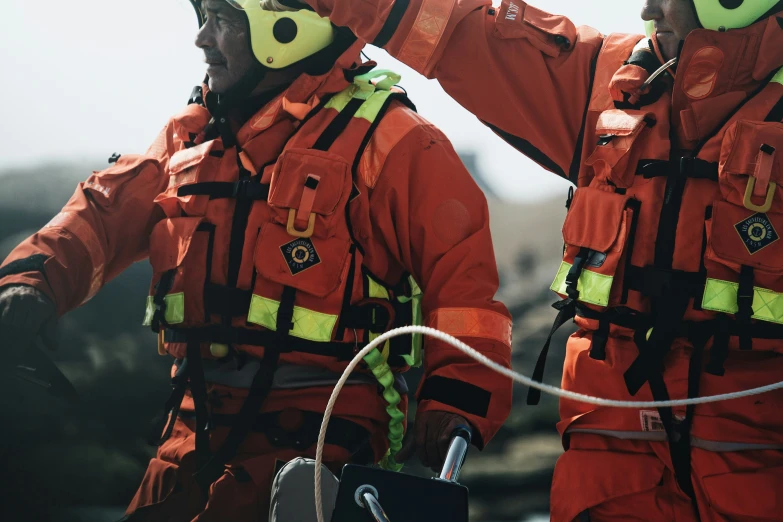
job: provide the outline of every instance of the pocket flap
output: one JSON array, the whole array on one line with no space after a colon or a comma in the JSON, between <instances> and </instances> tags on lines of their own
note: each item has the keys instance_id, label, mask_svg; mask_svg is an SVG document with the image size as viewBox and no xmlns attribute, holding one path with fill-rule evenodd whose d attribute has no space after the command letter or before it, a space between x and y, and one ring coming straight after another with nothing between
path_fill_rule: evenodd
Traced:
<instances>
[{"instance_id":1,"label":"pocket flap","mask_svg":"<svg viewBox=\"0 0 783 522\"><path fill-rule=\"evenodd\" d=\"M172 155L168 167L169 179L168 190L170 190L186 184L191 184L202 180L198 179L200 169L192 168L200 164L202 164L216 146L216 142L213 140L190 148L179 151Z\"/></svg>"},{"instance_id":2,"label":"pocket flap","mask_svg":"<svg viewBox=\"0 0 783 522\"><path fill-rule=\"evenodd\" d=\"M570 209L563 226L563 236L567 245L588 248L597 252L607 253L613 246L621 249L623 245L615 245L620 231L623 227L626 206L629 197L589 187L583 187L576 190Z\"/></svg>"},{"instance_id":3,"label":"pocket flap","mask_svg":"<svg viewBox=\"0 0 783 522\"><path fill-rule=\"evenodd\" d=\"M599 117L596 126L596 131L599 136L608 135L622 137L631 136L637 133L652 121L655 116L651 113L638 111L606 110Z\"/></svg>"},{"instance_id":4,"label":"pocket flap","mask_svg":"<svg viewBox=\"0 0 783 522\"><path fill-rule=\"evenodd\" d=\"M316 297L323 298L336 291L342 280L347 267L346 260L349 254L350 242L336 237L323 239L315 236L308 238L294 238L287 233L284 228L272 223L267 223L262 228L256 247L254 259L256 270L265 279L301 290Z\"/></svg>"},{"instance_id":5,"label":"pocket flap","mask_svg":"<svg viewBox=\"0 0 783 522\"><path fill-rule=\"evenodd\" d=\"M165 219L155 225L150 238L150 262L155 272L162 272L174 269L181 265L190 247L194 235L197 231L203 219L199 217L185 217L181 218Z\"/></svg>"},{"instance_id":6,"label":"pocket flap","mask_svg":"<svg viewBox=\"0 0 783 522\"><path fill-rule=\"evenodd\" d=\"M736 472L704 477L703 482L710 504L717 511L725 515L735 515L743 517L752 517L758 520L779 520L783 511L783 467L771 467L771 468L742 472Z\"/></svg>"},{"instance_id":7,"label":"pocket flap","mask_svg":"<svg viewBox=\"0 0 783 522\"><path fill-rule=\"evenodd\" d=\"M326 216L334 213L342 199L350 194L350 166L344 158L332 153L307 149L293 149L285 151L281 156L272 176L268 201L271 206L283 208L298 208L301 202L306 180L310 174L318 176L319 180L312 209L314 213Z\"/></svg>"},{"instance_id":8,"label":"pocket flap","mask_svg":"<svg viewBox=\"0 0 783 522\"><path fill-rule=\"evenodd\" d=\"M783 124L775 122L763 122L742 120L733 124L727 131L722 144L720 164L721 171L727 174L751 176L755 173L760 150L763 145L774 148L776 152L770 180L783 186Z\"/></svg>"},{"instance_id":9,"label":"pocket flap","mask_svg":"<svg viewBox=\"0 0 783 522\"><path fill-rule=\"evenodd\" d=\"M764 214L751 211L724 201L719 201L714 204L711 231L708 244L708 257L722 261L727 261L735 264L748 266L771 273L783 273L783 242L778 234L783 233L783 215L771 212ZM739 266L733 267L738 270Z\"/></svg>"}]
</instances>

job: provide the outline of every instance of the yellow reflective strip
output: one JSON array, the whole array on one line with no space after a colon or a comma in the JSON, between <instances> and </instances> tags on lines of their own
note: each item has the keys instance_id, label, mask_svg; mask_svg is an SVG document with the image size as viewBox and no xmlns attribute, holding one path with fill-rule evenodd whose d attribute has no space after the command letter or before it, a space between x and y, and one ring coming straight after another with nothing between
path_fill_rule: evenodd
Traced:
<instances>
[{"instance_id":1,"label":"yellow reflective strip","mask_svg":"<svg viewBox=\"0 0 783 522\"><path fill-rule=\"evenodd\" d=\"M324 109L334 109L340 112L344 109L353 97L358 88L352 85L335 95L325 104Z\"/></svg>"},{"instance_id":2,"label":"yellow reflective strip","mask_svg":"<svg viewBox=\"0 0 783 522\"><path fill-rule=\"evenodd\" d=\"M771 82L782 84L783 84L783 68L781 68L775 75L772 79Z\"/></svg>"},{"instance_id":3,"label":"yellow reflective strip","mask_svg":"<svg viewBox=\"0 0 783 522\"><path fill-rule=\"evenodd\" d=\"M185 306L184 293L178 293L174 294L170 294L164 297L165 307L164 319L169 324L180 324L184 322L185 312L184 310ZM148 296L143 326L150 326L154 315L155 307L153 296Z\"/></svg>"},{"instance_id":4,"label":"yellow reflective strip","mask_svg":"<svg viewBox=\"0 0 783 522\"><path fill-rule=\"evenodd\" d=\"M607 306L609 301L613 281L613 277L596 273L586 269L581 272L576 289L580 292L578 301L592 304L600 306ZM562 295L567 295L567 291L566 278L572 266L572 265L566 262L562 262L555 279L550 288L555 292Z\"/></svg>"},{"instance_id":5,"label":"yellow reflective strip","mask_svg":"<svg viewBox=\"0 0 783 522\"><path fill-rule=\"evenodd\" d=\"M293 328L289 335L317 342L327 342L331 341L334 328L338 320L338 316L318 312L301 307L295 306L293 313ZM272 331L276 331L277 315L280 302L253 294L248 315L248 322L262 326Z\"/></svg>"},{"instance_id":6,"label":"yellow reflective strip","mask_svg":"<svg viewBox=\"0 0 783 522\"><path fill-rule=\"evenodd\" d=\"M377 117L381 109L390 95L393 94L389 91L377 91L370 96L359 108L353 117L365 119L371 123L373 123Z\"/></svg>"},{"instance_id":7,"label":"yellow reflective strip","mask_svg":"<svg viewBox=\"0 0 783 522\"><path fill-rule=\"evenodd\" d=\"M377 282L371 277L367 276L368 284L368 297L372 298L389 300L389 294L387 289L382 285ZM384 345L383 350L384 360L388 360L390 348L390 341L387 341ZM368 332L369 342L382 335L379 333Z\"/></svg>"},{"instance_id":8,"label":"yellow reflective strip","mask_svg":"<svg viewBox=\"0 0 783 522\"><path fill-rule=\"evenodd\" d=\"M378 350L373 350L363 358L383 389L382 395L387 404L386 410L389 417L388 431L389 449L386 454L378 464L385 469L395 471L401 470L403 466L395 461L395 456L401 450L404 433L404 426L405 414L398 408L402 398L394 387L394 375L384 357Z\"/></svg>"},{"instance_id":9,"label":"yellow reflective strip","mask_svg":"<svg viewBox=\"0 0 783 522\"><path fill-rule=\"evenodd\" d=\"M708 278L706 283L702 307L707 310L734 314L738 312L737 296L739 287L738 283ZM783 293L779 293L760 287L754 287L754 296L752 306L754 319L781 324L783 324Z\"/></svg>"}]
</instances>

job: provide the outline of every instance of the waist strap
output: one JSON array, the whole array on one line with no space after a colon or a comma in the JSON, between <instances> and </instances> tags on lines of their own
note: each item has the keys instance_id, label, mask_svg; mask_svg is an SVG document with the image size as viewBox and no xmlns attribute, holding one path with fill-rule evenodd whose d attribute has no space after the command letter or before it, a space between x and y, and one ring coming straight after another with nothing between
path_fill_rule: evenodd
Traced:
<instances>
[{"instance_id":1,"label":"waist strap","mask_svg":"<svg viewBox=\"0 0 783 522\"><path fill-rule=\"evenodd\" d=\"M243 363L236 357L232 357L225 360L203 360L204 378L206 382L234 388L249 389L261 363L259 359L249 358ZM339 381L341 374L320 367L285 364L280 364L274 375L272 385L273 390L295 389L310 388L320 386L327 386L332 387ZM347 385L357 385L364 384L377 385L377 379L372 375L354 372L347 380ZM401 393L407 393L408 389L404 376L400 374L395 374L395 387ZM174 364L178 372L183 362L177 359Z\"/></svg>"}]
</instances>

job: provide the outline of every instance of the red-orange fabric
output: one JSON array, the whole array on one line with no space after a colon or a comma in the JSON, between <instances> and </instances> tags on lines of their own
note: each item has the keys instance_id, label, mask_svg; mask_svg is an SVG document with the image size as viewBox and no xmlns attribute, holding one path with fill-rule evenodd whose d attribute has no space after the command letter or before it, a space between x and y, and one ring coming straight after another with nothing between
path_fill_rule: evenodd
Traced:
<instances>
[{"instance_id":1,"label":"red-orange fabric","mask_svg":"<svg viewBox=\"0 0 783 522\"><path fill-rule=\"evenodd\" d=\"M358 42L340 58L331 72L317 77L304 75L237 129L236 138L245 156L244 167L267 165L261 179L270 185L269 201L254 201L247 218L236 287L272 301L280 301L285 287L296 288L295 306L328 316L341 315L347 295L353 305L366 298L368 274L392 293L411 274L425 294L421 303L424 316L449 307L485 312L507 329L511 318L503 305L493 299L499 285L486 200L443 133L396 100L390 106L391 120L381 119L367 146L373 157L361 161L354 180L350 168L371 125L364 118L353 118L327 153L309 149L339 112L326 107L302 125L304 107L315 108L319 101L348 87L346 71L356 73L362 42ZM194 327L224 322L219 313L205 304L205 284L227 285L236 200L203 195L179 196L179 188L199 182L236 182L239 173L235 148L226 149L221 139L191 144L191 135L204 137L205 111L189 107L171 120L145 156L123 156L115 166L94 175L76 191L63 213L74 216L34 235L12 252L6 263L35 254L47 254L46 276L30 272L6 277L0 284L22 282L40 288L53 297L61 314L74 308L132 262L149 257L153 265L152 296L163 274L174 269L170 293L185 293L185 321L176 327ZM489 393L486 415L469 414L452 405L432 400L421 401L420 410L452 411L469 419L481 444L489 442L509 415L512 385L460 352L424 339L424 380L436 376L467 382ZM352 387L342 395L337 415L367 422L377 458L387 449L388 412L376 386ZM192 439L181 427L162 449L145 482L152 485L133 502L132 511L160 499L176 468L191 465ZM309 204L303 197L306 178L313 173L321 178L311 204L316 217L313 236L298 247L307 249L311 263L296 265L285 251L296 239L285 230L289 213ZM311 389L292 394L273 394L264 405L268 412L290 407L323 412L329 389ZM503 366L511 367L508 334L490 326L484 338L467 331L465 340ZM231 477L213 487L215 498L200 520L232 519L228 504L240 505ZM348 362L329 355L293 351L281 354L279 363L315 366L342 373ZM367 329L343 327L339 322L332 327L331 340L352 347L367 341ZM460 218L453 231L442 220L444 208L459 209ZM178 359L185 355L185 343L163 343L164 350ZM263 358L264 346L231 345L235 350ZM263 330L244 315L232 318L233 327ZM272 450L257 445L241 455L263 460ZM206 342L201 347L202 357L213 357ZM316 334L329 335L327 320ZM242 397L243 390L227 390L233 397ZM103 265L97 278L93 264ZM326 457L336 463L343 457ZM395 373L408 368L395 366Z\"/></svg>"},{"instance_id":2,"label":"red-orange fabric","mask_svg":"<svg viewBox=\"0 0 783 522\"><path fill-rule=\"evenodd\" d=\"M657 259L665 268L739 283L739 261L754 266L754 284L780 291L781 275L775 264L781 242L755 245L751 254L735 226L752 214L742 203L749 178L757 172L759 148L765 143L780 150L783 128L779 122L764 123L783 95L783 85L765 82L783 66L783 32L776 16L732 32L693 31L684 43L677 68L661 78L666 90L659 100L639 110L653 117L642 127L640 114L613 103L631 93L619 92L642 79L623 67L643 35L602 35L590 28L574 26L566 17L543 14L523 1L505 0L496 8L487 0L441 0L438 13L450 12L448 19L432 17L426 56L410 62L419 72L436 79L455 100L544 167L579 184L565 231L573 243L608 247L622 226L617 202L621 196L638 201L634 236L622 244L622 255L633 267L653 266L665 240L657 235L664 205L676 193L666 176L638 169L687 154L699 145L698 160L718 166L719 180L673 178L684 184L681 209L671 226L675 229L671 266ZM553 494L553 521L571 522L592 502L595 520L690 520L690 501L677 490L663 441L659 451L629 449L607 435L602 446L580 450L573 442L558 467ZM639 354L630 329L611 326L603 359L590 357L597 321L577 316L578 331L568 342L562 387L595 396L626 400L652 400L647 384L632 398L622 376ZM702 520L774 520L780 513L762 487L750 492L743 470L764 467L743 460L745 452L714 454L727 463L706 472L701 450L694 449L694 474ZM775 411L783 406L783 393L776 392L757 399L696 407L693 435L712 441L783 445L781 418ZM724 376L702 375L702 395L749 388L781 379L783 345L779 339L753 339L753 352L740 352L738 338L731 336ZM590 429L647 436L640 410L608 409L562 399L560 433L576 441L570 430ZM340 1L336 0L306 0L320 12L372 42L392 12L393 0ZM671 398L686 397L691 344L684 338L676 339L664 362L664 378ZM406 60L406 43L420 33L422 15L431 11L431 1L412 0L385 49ZM646 315L653 310L650 297L624 285L617 271L609 302ZM769 180L778 184L768 220L777 232L782 208L780 153L775 156ZM683 319L693 322L714 319L718 314L702 309L701 297L695 295ZM580 210L589 191L600 196L589 213ZM655 36L649 41L661 64L665 62ZM575 248L566 248L566 262L573 257ZM724 478L706 480L717 473Z\"/></svg>"}]
</instances>

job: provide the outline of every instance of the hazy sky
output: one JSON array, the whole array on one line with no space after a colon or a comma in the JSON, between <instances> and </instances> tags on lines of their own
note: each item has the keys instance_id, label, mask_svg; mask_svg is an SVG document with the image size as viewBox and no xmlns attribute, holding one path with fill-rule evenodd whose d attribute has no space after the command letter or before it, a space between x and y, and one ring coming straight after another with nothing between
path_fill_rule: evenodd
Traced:
<instances>
[{"instance_id":1,"label":"hazy sky","mask_svg":"<svg viewBox=\"0 0 783 522\"><path fill-rule=\"evenodd\" d=\"M7 0L0 22L0 51L3 65L0 77L0 93L6 115L0 129L0 168L60 159L91 159L107 157L114 153L144 152L170 116L178 111L205 72L201 54L193 45L197 22L187 0L71 0ZM379 49L368 46L366 53L383 67L393 69L403 75L403 83L422 115L443 129L458 148L474 149L495 190L510 199L524 201L565 193L567 183L546 172L501 141L444 93L437 82L426 80ZM533 4L548 11L568 15L577 25L587 24L606 32L641 32L640 12L643 0L531 0Z\"/></svg>"}]
</instances>

